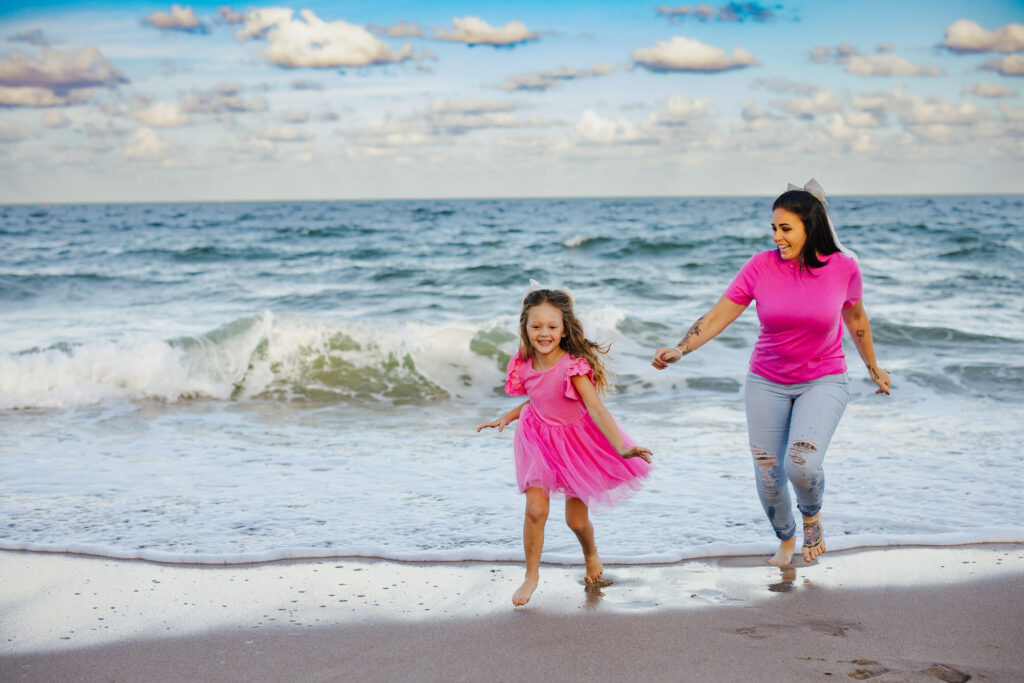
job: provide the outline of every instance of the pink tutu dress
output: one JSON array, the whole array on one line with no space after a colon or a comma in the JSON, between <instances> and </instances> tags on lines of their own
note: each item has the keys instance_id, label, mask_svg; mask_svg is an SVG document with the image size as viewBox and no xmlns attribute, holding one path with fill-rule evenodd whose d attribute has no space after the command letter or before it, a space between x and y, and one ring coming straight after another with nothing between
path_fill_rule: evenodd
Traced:
<instances>
[{"instance_id":1,"label":"pink tutu dress","mask_svg":"<svg viewBox=\"0 0 1024 683\"><path fill-rule=\"evenodd\" d=\"M623 459L615 450L592 419L570 379L573 375L588 375L593 382L593 372L586 360L566 353L553 367L543 371L533 370L532 361L516 353L510 360L507 370L506 392L510 395L527 395L531 401L522 408L514 438L514 448L517 482L521 493L532 487L540 487L547 496L557 495L582 500L589 508L615 505L641 487L641 480L647 476L651 466L641 458ZM620 426L620 431L627 446L636 445Z\"/></svg>"}]
</instances>

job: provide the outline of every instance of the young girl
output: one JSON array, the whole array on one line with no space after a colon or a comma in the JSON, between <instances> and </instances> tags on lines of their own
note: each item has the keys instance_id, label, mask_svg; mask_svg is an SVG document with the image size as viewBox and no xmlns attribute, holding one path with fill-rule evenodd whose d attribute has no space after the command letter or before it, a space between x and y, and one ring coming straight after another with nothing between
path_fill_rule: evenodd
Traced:
<instances>
[{"instance_id":1,"label":"young girl","mask_svg":"<svg viewBox=\"0 0 1024 683\"><path fill-rule=\"evenodd\" d=\"M524 298L520 321L521 348L510 360L507 370L506 392L511 395L526 395L530 399L499 418L477 428L496 427L501 431L515 419L521 419L514 440L517 483L527 497L523 537L526 563L526 579L512 597L514 606L526 605L539 582L539 566L551 494L565 495L566 522L579 540L583 550L587 584L598 584L603 570L587 509L594 505L612 505L638 488L650 469L652 451L635 445L620 429L598 396L610 384L601 357L608 350L585 338L581 324L574 313L570 296L561 290L540 289L531 292Z\"/></svg>"}]
</instances>

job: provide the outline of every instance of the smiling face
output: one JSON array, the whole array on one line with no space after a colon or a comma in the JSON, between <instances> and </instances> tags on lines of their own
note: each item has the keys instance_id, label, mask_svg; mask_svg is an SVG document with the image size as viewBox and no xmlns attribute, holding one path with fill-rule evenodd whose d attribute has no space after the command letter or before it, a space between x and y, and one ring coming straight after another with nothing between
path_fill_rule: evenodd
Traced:
<instances>
[{"instance_id":1,"label":"smiling face","mask_svg":"<svg viewBox=\"0 0 1024 683\"><path fill-rule=\"evenodd\" d=\"M777 208L773 210L772 227L772 233L773 239L779 248L779 253L784 260L800 260L807 236L804 224L800 217L796 214L783 208Z\"/></svg>"},{"instance_id":2,"label":"smiling face","mask_svg":"<svg viewBox=\"0 0 1024 683\"><path fill-rule=\"evenodd\" d=\"M543 358L548 357L554 352L560 349L560 343L565 334L562 312L552 304L543 302L528 309L526 324L526 330L530 345L536 357Z\"/></svg>"}]
</instances>

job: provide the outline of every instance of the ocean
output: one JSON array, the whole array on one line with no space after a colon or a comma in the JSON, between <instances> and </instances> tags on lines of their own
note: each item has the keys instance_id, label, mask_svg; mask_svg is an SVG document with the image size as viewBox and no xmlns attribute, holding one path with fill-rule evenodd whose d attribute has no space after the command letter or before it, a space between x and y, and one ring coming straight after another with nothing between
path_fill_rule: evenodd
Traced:
<instances>
[{"instance_id":1,"label":"ocean","mask_svg":"<svg viewBox=\"0 0 1024 683\"><path fill-rule=\"evenodd\" d=\"M618 387L604 402L640 444L653 449L656 467L644 489L617 509L593 513L599 549L606 562L647 563L772 551L776 543L757 500L745 429L742 385L758 324L750 309L718 338L663 373L649 366L655 347L676 343L692 322L717 300L738 268L756 251L770 248L770 197L721 198L542 199L23 206L0 206L0 548L72 552L167 562L217 564L295 558L359 556L406 560L521 560L523 498L514 485L512 431L475 430L518 403L503 393L505 362L516 349L519 308L531 280L571 288L588 337L613 344L608 364ZM829 548L1024 541L1024 448L1024 196L834 197L831 210L843 242L859 255L879 363L893 372L892 396L877 396L851 343L846 346L854 394L826 458L825 532ZM555 563L581 563L578 544L553 507L543 560Z\"/></svg>"}]
</instances>

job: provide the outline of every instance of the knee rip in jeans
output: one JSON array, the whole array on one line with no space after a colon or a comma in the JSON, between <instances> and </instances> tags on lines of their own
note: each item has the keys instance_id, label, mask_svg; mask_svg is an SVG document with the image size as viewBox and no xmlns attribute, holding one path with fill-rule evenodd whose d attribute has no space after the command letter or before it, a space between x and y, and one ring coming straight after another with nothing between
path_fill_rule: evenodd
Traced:
<instances>
[{"instance_id":1,"label":"knee rip in jeans","mask_svg":"<svg viewBox=\"0 0 1024 683\"><path fill-rule=\"evenodd\" d=\"M777 460L776 456L769 454L761 448L754 444L750 444L751 452L760 471L763 481L766 486L773 487L775 483L771 476L771 471L777 465Z\"/></svg>"},{"instance_id":2,"label":"knee rip in jeans","mask_svg":"<svg viewBox=\"0 0 1024 683\"><path fill-rule=\"evenodd\" d=\"M806 464L806 461L803 454L813 451L817 451L818 447L812 442L800 440L793 443L788 453L790 458L794 464L802 466Z\"/></svg>"}]
</instances>

